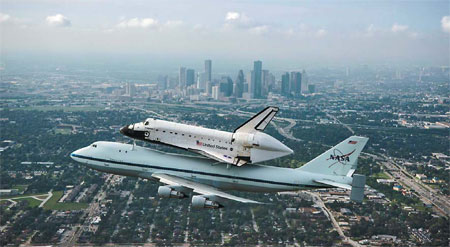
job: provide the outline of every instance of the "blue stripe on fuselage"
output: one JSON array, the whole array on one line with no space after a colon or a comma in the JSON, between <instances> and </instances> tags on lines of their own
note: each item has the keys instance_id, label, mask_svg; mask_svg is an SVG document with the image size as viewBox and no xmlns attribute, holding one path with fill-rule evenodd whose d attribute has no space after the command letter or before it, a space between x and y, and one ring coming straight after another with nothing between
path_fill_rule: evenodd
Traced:
<instances>
[{"instance_id":1,"label":"blue stripe on fuselage","mask_svg":"<svg viewBox=\"0 0 450 247\"><path fill-rule=\"evenodd\" d=\"M296 187L300 188L302 187L319 188L323 188L327 186L304 185L289 183L274 181L265 180L252 178L242 177L220 174L205 172L189 170L182 169L176 168L164 167L149 165L141 164L126 162L110 160L103 159L91 157L75 154L70 154L74 157L90 160L117 164L144 168L148 168L171 171L182 172L190 174L195 174L227 178L232 179L236 179L263 183L280 185Z\"/></svg>"}]
</instances>

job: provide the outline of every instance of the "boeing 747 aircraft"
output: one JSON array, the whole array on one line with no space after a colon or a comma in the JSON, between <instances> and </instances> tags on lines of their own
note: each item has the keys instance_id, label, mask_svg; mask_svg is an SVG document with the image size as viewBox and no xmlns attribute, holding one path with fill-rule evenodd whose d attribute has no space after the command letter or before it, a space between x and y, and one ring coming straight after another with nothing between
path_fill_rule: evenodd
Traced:
<instances>
[{"instance_id":1,"label":"boeing 747 aircraft","mask_svg":"<svg viewBox=\"0 0 450 247\"><path fill-rule=\"evenodd\" d=\"M278 111L278 107L267 107L239 127L233 132L229 132L161 120L149 118L142 122L132 124L122 127L120 132L128 137L153 143L163 144L179 148L198 153L212 159L234 165L241 166L247 163L255 163L270 160L294 153L292 150L274 138L262 132L273 118Z\"/></svg>"},{"instance_id":2,"label":"boeing 747 aircraft","mask_svg":"<svg viewBox=\"0 0 450 247\"><path fill-rule=\"evenodd\" d=\"M235 196L226 191L232 190L254 192L270 192L293 191L308 189L337 187L351 190L351 200L362 201L364 193L365 176L354 174L357 164L357 160L368 139L364 137L352 136L317 157L299 168L295 169L250 164L240 167L214 161L206 158L166 153L133 145L110 142L96 142L88 146L75 151L71 154L71 158L93 169L114 174L137 177L159 181L165 185L159 187L158 192L159 196L171 198L186 198L190 193L200 194L192 196L192 207L197 208L221 208L226 200L233 200L245 203L260 203L253 200Z\"/></svg>"}]
</instances>

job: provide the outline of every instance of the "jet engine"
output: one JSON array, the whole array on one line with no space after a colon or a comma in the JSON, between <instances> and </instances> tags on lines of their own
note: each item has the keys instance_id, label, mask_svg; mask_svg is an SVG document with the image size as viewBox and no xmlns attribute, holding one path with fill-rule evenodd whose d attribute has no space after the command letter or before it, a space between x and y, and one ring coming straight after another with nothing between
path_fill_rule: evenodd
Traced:
<instances>
[{"instance_id":1,"label":"jet engine","mask_svg":"<svg viewBox=\"0 0 450 247\"><path fill-rule=\"evenodd\" d=\"M198 196L198 195L192 197L192 207L195 208L210 208L215 209L223 207L223 206L218 203L218 202L210 200L202 196Z\"/></svg>"},{"instance_id":2,"label":"jet engine","mask_svg":"<svg viewBox=\"0 0 450 247\"><path fill-rule=\"evenodd\" d=\"M169 186L159 186L158 190L158 194L160 197L167 198L176 198L180 199L186 197L186 196L184 193L177 190Z\"/></svg>"}]
</instances>

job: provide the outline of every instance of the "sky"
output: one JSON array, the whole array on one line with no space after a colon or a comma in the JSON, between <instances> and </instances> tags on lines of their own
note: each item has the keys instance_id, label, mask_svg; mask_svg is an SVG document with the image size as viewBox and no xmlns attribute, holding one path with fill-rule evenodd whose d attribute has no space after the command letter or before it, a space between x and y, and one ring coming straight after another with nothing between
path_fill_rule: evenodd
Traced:
<instances>
[{"instance_id":1,"label":"sky","mask_svg":"<svg viewBox=\"0 0 450 247\"><path fill-rule=\"evenodd\" d=\"M159 1L145 0L0 0L1 55L30 54L37 56L52 56L67 55L93 57L108 57L115 55L129 58L146 57L166 63L181 61L188 64L208 58L229 63L247 63L259 59L274 66L288 67L323 64L327 65L364 64L449 65L450 27L450 10L449 1L418 0L414 1L276 1L261 0L256 1L178 0Z\"/></svg>"}]
</instances>

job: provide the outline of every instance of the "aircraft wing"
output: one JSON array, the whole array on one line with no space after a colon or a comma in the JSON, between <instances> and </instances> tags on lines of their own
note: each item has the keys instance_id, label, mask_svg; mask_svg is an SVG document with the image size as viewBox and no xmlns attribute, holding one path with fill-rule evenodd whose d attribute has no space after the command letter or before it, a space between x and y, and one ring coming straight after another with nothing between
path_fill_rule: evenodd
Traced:
<instances>
[{"instance_id":1,"label":"aircraft wing","mask_svg":"<svg viewBox=\"0 0 450 247\"><path fill-rule=\"evenodd\" d=\"M244 198L235 196L222 191L208 185L196 182L183 178L177 176L160 173L153 173L151 177L157 178L161 182L170 185L175 185L185 187L193 190L193 192L207 196L215 196L226 199L240 202L245 203L251 203L261 204L263 203Z\"/></svg>"},{"instance_id":2,"label":"aircraft wing","mask_svg":"<svg viewBox=\"0 0 450 247\"><path fill-rule=\"evenodd\" d=\"M257 131L263 131L273 118L276 114L280 108L271 106L266 108L257 114L240 126L234 131L234 133L238 132L242 132L251 133Z\"/></svg>"},{"instance_id":3,"label":"aircraft wing","mask_svg":"<svg viewBox=\"0 0 450 247\"><path fill-rule=\"evenodd\" d=\"M247 161L238 159L237 164L235 163L236 159L236 158L231 156L225 155L221 153L217 153L209 151L202 150L196 149L187 149L190 151L198 153L204 156L217 161L235 165L240 166L241 166L247 163Z\"/></svg>"}]
</instances>

